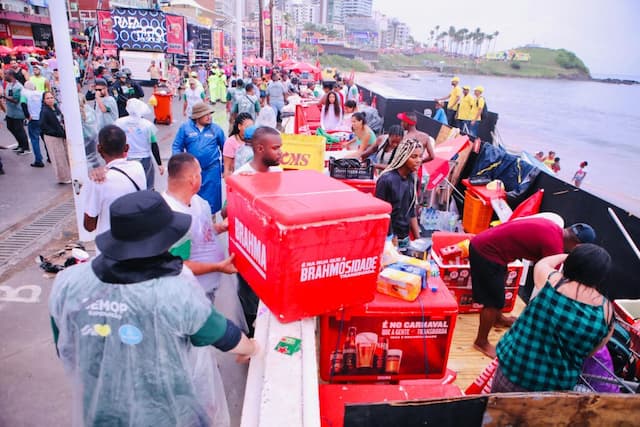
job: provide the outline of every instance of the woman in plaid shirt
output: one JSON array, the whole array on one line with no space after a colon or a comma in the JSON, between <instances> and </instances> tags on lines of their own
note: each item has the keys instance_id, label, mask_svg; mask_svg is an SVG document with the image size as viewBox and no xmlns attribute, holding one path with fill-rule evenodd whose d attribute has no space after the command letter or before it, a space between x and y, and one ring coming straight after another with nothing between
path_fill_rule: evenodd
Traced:
<instances>
[{"instance_id":1,"label":"woman in plaid shirt","mask_svg":"<svg viewBox=\"0 0 640 427\"><path fill-rule=\"evenodd\" d=\"M541 259L534 268L535 296L511 328L497 345L498 365L491 392L547 391L570 390L574 388L582 371L583 362L607 342L613 330L613 313L611 304L599 289L611 268L611 257L605 249L593 244L580 244L568 254L554 255ZM554 267L564 262L562 271L557 271Z\"/></svg>"}]
</instances>

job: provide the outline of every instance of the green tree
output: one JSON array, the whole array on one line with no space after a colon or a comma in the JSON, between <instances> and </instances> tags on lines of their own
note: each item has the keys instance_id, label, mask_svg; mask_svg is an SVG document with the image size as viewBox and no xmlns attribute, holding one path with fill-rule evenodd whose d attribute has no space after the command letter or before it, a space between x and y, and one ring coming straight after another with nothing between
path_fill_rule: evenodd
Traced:
<instances>
[{"instance_id":1,"label":"green tree","mask_svg":"<svg viewBox=\"0 0 640 427\"><path fill-rule=\"evenodd\" d=\"M564 49L559 49L557 52L556 61L559 65L566 69L576 69L585 73L589 74L589 71L585 64L572 52Z\"/></svg>"}]
</instances>

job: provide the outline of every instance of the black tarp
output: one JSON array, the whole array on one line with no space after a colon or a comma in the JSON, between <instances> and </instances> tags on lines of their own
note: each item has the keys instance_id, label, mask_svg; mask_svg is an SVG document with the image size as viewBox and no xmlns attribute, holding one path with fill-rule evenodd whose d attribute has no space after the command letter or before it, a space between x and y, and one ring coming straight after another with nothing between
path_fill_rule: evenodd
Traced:
<instances>
[{"instance_id":1,"label":"black tarp","mask_svg":"<svg viewBox=\"0 0 640 427\"><path fill-rule=\"evenodd\" d=\"M613 267L611 273L605 283L604 290L610 298L621 298L640 299L640 262L609 214L608 208L611 207L622 223L636 245L640 245L640 218L602 199L546 173L540 173L528 193L531 194L539 188L544 188L545 192L540 211L557 213L564 218L566 224L572 224L578 222L588 223L595 229L597 236L597 243L604 247L611 255L613 262Z\"/></svg>"},{"instance_id":2,"label":"black tarp","mask_svg":"<svg viewBox=\"0 0 640 427\"><path fill-rule=\"evenodd\" d=\"M400 124L396 114L403 112L414 111L422 115L433 113L435 104L433 100L400 99L386 98L373 90L362 85L358 85L361 92L366 103L371 104L375 98L377 108L384 121L383 129L386 131L389 127L395 124ZM492 112L488 112L487 118L481 122L478 132L480 140L492 142L496 124L498 119L498 114ZM419 117L417 128L432 135L437 135L437 131L433 133L428 129L424 128Z\"/></svg>"}]
</instances>

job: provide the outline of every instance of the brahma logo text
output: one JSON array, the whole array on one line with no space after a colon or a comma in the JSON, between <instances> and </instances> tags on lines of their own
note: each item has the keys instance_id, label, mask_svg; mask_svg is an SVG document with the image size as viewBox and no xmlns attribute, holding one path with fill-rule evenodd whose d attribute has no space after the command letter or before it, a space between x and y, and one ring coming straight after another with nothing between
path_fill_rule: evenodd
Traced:
<instances>
[{"instance_id":1,"label":"brahma logo text","mask_svg":"<svg viewBox=\"0 0 640 427\"><path fill-rule=\"evenodd\" d=\"M324 279L332 277L340 277L341 279L375 273L378 267L378 256L373 256L348 260L344 257L307 262L302 263L300 277L300 282L304 282L312 280Z\"/></svg>"},{"instance_id":2,"label":"brahma logo text","mask_svg":"<svg viewBox=\"0 0 640 427\"><path fill-rule=\"evenodd\" d=\"M260 240L237 218L235 218L235 228L234 239L238 248L263 278L266 279L267 264L266 245Z\"/></svg>"}]
</instances>

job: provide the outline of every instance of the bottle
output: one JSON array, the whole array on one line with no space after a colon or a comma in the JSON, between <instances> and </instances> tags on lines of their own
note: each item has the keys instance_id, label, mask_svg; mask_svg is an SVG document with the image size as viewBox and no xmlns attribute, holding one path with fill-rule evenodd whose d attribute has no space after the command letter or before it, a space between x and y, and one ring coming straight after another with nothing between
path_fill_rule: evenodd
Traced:
<instances>
[{"instance_id":1,"label":"bottle","mask_svg":"<svg viewBox=\"0 0 640 427\"><path fill-rule=\"evenodd\" d=\"M373 365L374 370L382 375L385 371L385 366L386 358L388 347L388 338L384 337L380 337L374 354Z\"/></svg>"},{"instance_id":2,"label":"bottle","mask_svg":"<svg viewBox=\"0 0 640 427\"><path fill-rule=\"evenodd\" d=\"M343 348L343 366L344 374L354 373L356 369L356 327L349 327L348 332Z\"/></svg>"},{"instance_id":3,"label":"bottle","mask_svg":"<svg viewBox=\"0 0 640 427\"><path fill-rule=\"evenodd\" d=\"M431 259L430 262L430 277L428 281L429 288L433 293L437 292L438 288L439 280L438 280L440 275L439 268L433 259Z\"/></svg>"}]
</instances>

